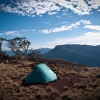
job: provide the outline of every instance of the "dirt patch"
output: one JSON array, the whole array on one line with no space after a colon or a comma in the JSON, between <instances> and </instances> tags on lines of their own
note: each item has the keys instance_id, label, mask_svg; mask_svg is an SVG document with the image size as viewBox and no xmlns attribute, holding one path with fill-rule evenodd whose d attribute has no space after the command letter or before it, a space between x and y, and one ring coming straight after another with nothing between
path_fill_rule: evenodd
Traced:
<instances>
[{"instance_id":1,"label":"dirt patch","mask_svg":"<svg viewBox=\"0 0 100 100\"><path fill-rule=\"evenodd\" d=\"M79 83L80 81L80 76L76 75L74 75L70 74L69 76L69 74L67 75L59 76L61 77L56 80L56 81L45 83L36 84L26 85L23 83L21 85L26 87L30 87L32 85L37 86L37 87L45 89L49 86L50 86L59 91L62 92L64 91L64 87L66 86L70 88L73 88L75 83ZM17 80L15 81L18 81L18 77Z\"/></svg>"},{"instance_id":2,"label":"dirt patch","mask_svg":"<svg viewBox=\"0 0 100 100\"><path fill-rule=\"evenodd\" d=\"M43 88L47 88L45 87L50 86L57 90L61 92L64 90L64 86L66 86L70 88L73 88L74 84L78 82L80 82L79 77L78 75L64 75L60 78L62 79L59 79L53 82L50 82L46 84L39 84L41 85L37 84L39 85L35 85Z\"/></svg>"}]
</instances>

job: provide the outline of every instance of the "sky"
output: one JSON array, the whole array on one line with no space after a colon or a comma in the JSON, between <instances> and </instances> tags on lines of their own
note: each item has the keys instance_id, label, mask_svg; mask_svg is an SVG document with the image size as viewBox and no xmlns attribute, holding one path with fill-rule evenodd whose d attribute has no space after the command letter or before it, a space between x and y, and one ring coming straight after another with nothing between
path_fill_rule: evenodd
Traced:
<instances>
[{"instance_id":1,"label":"sky","mask_svg":"<svg viewBox=\"0 0 100 100\"><path fill-rule=\"evenodd\" d=\"M96 45L100 45L100 0L0 0L0 37L8 39L11 39L17 37L26 37L31 43L31 44L30 48L34 49L41 48L53 48L57 45L70 44L77 44Z\"/></svg>"}]
</instances>

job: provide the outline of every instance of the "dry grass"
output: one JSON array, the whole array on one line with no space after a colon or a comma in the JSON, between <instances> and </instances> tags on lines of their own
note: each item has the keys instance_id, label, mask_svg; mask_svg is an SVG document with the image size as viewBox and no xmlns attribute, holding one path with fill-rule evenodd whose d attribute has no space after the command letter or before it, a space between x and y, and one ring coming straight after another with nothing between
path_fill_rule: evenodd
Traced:
<instances>
[{"instance_id":1,"label":"dry grass","mask_svg":"<svg viewBox=\"0 0 100 100\"><path fill-rule=\"evenodd\" d=\"M49 86L47 83L47 85L43 85L43 88L41 84L39 85L22 86L22 81L25 75L29 74L37 63L38 62L34 62L28 61L24 58L19 62L18 60L11 61L13 62L7 64L2 62L1 64L0 62L0 100L99 100L100 98L100 69L98 68L91 68L85 67L83 68L79 71L74 70L74 67L72 70L72 63L71 66L71 70L70 67L62 67L53 62L51 62L43 61L57 74L58 80L57 82L55 82L60 89L55 88L55 84L53 87L53 85ZM63 80L64 82L64 78L65 76L66 85L63 86L60 84L64 84L62 83L58 84L56 83L61 81L59 80ZM62 66L68 66L66 64ZM60 91L61 88L62 88L62 91ZM70 63L68 63L69 64L70 66ZM59 87L61 86L63 87ZM76 80L78 81L75 81Z\"/></svg>"}]
</instances>

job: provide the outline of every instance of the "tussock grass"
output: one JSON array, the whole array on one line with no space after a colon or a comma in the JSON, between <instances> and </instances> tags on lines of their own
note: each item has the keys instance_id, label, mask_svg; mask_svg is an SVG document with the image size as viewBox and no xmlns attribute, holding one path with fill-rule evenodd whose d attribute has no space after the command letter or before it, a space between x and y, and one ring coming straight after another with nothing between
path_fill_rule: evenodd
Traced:
<instances>
[{"instance_id":1,"label":"tussock grass","mask_svg":"<svg viewBox=\"0 0 100 100\"><path fill-rule=\"evenodd\" d=\"M29 74L33 69L36 64L39 63L38 59L34 59L37 61L27 61L27 59L23 57L24 58L20 58L20 61L19 61L15 59L11 62L7 63L9 64L3 62L1 63L0 64L0 100L99 100L100 98L100 69L98 68L92 68L86 67L72 63L58 60L43 60L42 58L40 62L44 62L45 63L57 74L58 80L57 82L63 79L63 75L65 77L65 81L69 84L67 87L67 85L60 87L60 85L64 83L59 83L59 87L62 88L62 91L55 89L55 87L53 86L49 86L48 84L44 85L47 87L43 88L43 87L39 85L35 85L25 86L21 85L23 79L25 75ZM74 83L73 82L74 78L72 77L76 76L76 78L79 78L79 81ZM79 67L79 71L78 69ZM71 81L72 83L70 83ZM72 85L74 86L71 86Z\"/></svg>"}]
</instances>

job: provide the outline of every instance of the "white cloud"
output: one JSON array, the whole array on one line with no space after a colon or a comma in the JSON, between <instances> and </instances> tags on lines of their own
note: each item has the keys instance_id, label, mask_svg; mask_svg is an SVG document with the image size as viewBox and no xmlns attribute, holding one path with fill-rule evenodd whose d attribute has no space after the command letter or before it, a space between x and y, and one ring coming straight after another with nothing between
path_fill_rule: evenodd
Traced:
<instances>
[{"instance_id":1,"label":"white cloud","mask_svg":"<svg viewBox=\"0 0 100 100\"><path fill-rule=\"evenodd\" d=\"M86 25L89 24L90 24L92 23L88 20L81 20L82 23Z\"/></svg>"},{"instance_id":2,"label":"white cloud","mask_svg":"<svg viewBox=\"0 0 100 100\"><path fill-rule=\"evenodd\" d=\"M86 25L91 24L91 22L87 20L81 20L77 22L68 26L66 26L56 27L49 30L47 29L41 30L42 33L47 34L52 33L50 32L56 33L54 32L59 32L63 31L72 30L72 28L78 28L78 26L82 23Z\"/></svg>"},{"instance_id":3,"label":"white cloud","mask_svg":"<svg viewBox=\"0 0 100 100\"><path fill-rule=\"evenodd\" d=\"M34 29L32 30L24 30L12 31L7 31L3 32L2 36L4 33L4 35L17 36L21 36L23 34L27 34L29 32L35 32L37 30Z\"/></svg>"},{"instance_id":4,"label":"white cloud","mask_svg":"<svg viewBox=\"0 0 100 100\"><path fill-rule=\"evenodd\" d=\"M47 48L51 48L52 49L54 47L47 45L49 46L45 45L44 46L41 44L34 45L30 44L32 45L28 48L32 50L36 49Z\"/></svg>"},{"instance_id":5,"label":"white cloud","mask_svg":"<svg viewBox=\"0 0 100 100\"><path fill-rule=\"evenodd\" d=\"M100 5L100 1L98 0L87 0L88 4L92 5L91 6L91 8L93 8L97 9Z\"/></svg>"},{"instance_id":6,"label":"white cloud","mask_svg":"<svg viewBox=\"0 0 100 100\"><path fill-rule=\"evenodd\" d=\"M73 29L72 28L71 26L62 26L58 28L57 27L52 30L52 32L55 32L53 33L58 32L69 30Z\"/></svg>"},{"instance_id":7,"label":"white cloud","mask_svg":"<svg viewBox=\"0 0 100 100\"><path fill-rule=\"evenodd\" d=\"M47 11L49 15L52 15L57 13L57 11L60 11L60 7L55 5L57 4L56 3L51 1L52 0L44 1L39 0L41 1L31 0L20 0L22 1L17 1L19 2L13 4L16 6L10 5L4 5L6 4L1 5L1 9L7 12L11 13L15 13L19 14L23 16L28 16L35 17L35 13L37 15L41 15L41 17L43 13L44 15Z\"/></svg>"},{"instance_id":8,"label":"white cloud","mask_svg":"<svg viewBox=\"0 0 100 100\"><path fill-rule=\"evenodd\" d=\"M61 10L61 8L65 8L66 9L65 11L63 10L64 13L62 14L66 15L67 14L67 10L69 9L73 11L75 13L79 15L91 14L90 13L90 12L94 7L94 9L98 9L99 6L100 8L100 1L98 0L86 0L88 2L85 2L85 0L69 0L70 1L64 0L19 0L15 3L16 2L13 2L10 4L9 5L5 4L0 5L0 8L5 11L11 13L16 13L23 16L28 16L35 17L35 13L37 15L41 15L41 16L46 13L49 13L47 14L51 15L55 14ZM89 4L92 6L87 5Z\"/></svg>"},{"instance_id":9,"label":"white cloud","mask_svg":"<svg viewBox=\"0 0 100 100\"><path fill-rule=\"evenodd\" d=\"M52 15L58 13L56 12L48 12L48 15Z\"/></svg>"},{"instance_id":10,"label":"white cloud","mask_svg":"<svg viewBox=\"0 0 100 100\"><path fill-rule=\"evenodd\" d=\"M20 30L15 32L35 32L37 30L34 29L32 30Z\"/></svg>"},{"instance_id":11,"label":"white cloud","mask_svg":"<svg viewBox=\"0 0 100 100\"><path fill-rule=\"evenodd\" d=\"M96 11L100 12L100 9L99 9Z\"/></svg>"},{"instance_id":12,"label":"white cloud","mask_svg":"<svg viewBox=\"0 0 100 100\"><path fill-rule=\"evenodd\" d=\"M87 25L83 27L86 28L87 28L95 30L100 31L100 26L98 25Z\"/></svg>"},{"instance_id":13,"label":"white cloud","mask_svg":"<svg viewBox=\"0 0 100 100\"><path fill-rule=\"evenodd\" d=\"M55 40L51 42L45 43L44 46L46 46L47 44L47 46L50 45L48 46L55 47L57 45L70 44L81 44L94 45L100 45L100 32L86 32L88 33L84 33L83 35L75 37L67 38L60 38Z\"/></svg>"},{"instance_id":14,"label":"white cloud","mask_svg":"<svg viewBox=\"0 0 100 100\"><path fill-rule=\"evenodd\" d=\"M17 32L19 31L8 31L4 33L6 34L5 35L17 36L19 36L21 35Z\"/></svg>"},{"instance_id":15,"label":"white cloud","mask_svg":"<svg viewBox=\"0 0 100 100\"><path fill-rule=\"evenodd\" d=\"M58 18L62 18L61 17L57 15L56 17Z\"/></svg>"},{"instance_id":16,"label":"white cloud","mask_svg":"<svg viewBox=\"0 0 100 100\"><path fill-rule=\"evenodd\" d=\"M73 12L79 14L77 15L82 15L89 14L91 10L89 6L83 1L85 0L73 0L67 1L63 0L59 2L59 6L60 5L66 8L67 9L69 9L73 11Z\"/></svg>"},{"instance_id":17,"label":"white cloud","mask_svg":"<svg viewBox=\"0 0 100 100\"><path fill-rule=\"evenodd\" d=\"M51 30L44 29L46 30L41 30L42 33L46 34L51 33Z\"/></svg>"}]
</instances>

